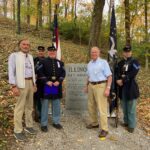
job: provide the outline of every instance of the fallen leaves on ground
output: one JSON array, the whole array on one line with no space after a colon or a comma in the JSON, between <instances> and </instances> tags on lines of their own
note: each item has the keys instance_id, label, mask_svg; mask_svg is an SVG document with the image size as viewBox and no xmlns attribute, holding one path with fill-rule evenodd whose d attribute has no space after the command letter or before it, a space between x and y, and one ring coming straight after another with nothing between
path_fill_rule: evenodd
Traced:
<instances>
[{"instance_id":1,"label":"fallen leaves on ground","mask_svg":"<svg viewBox=\"0 0 150 150\"><path fill-rule=\"evenodd\" d=\"M145 130L147 135L150 136L150 78L149 73L150 75L150 70L146 71L144 70L146 69L141 69L139 73L138 78L137 78L140 90L140 96L139 101L137 107L137 112L138 120L140 124L141 127Z\"/></svg>"},{"instance_id":2,"label":"fallen leaves on ground","mask_svg":"<svg viewBox=\"0 0 150 150\"><path fill-rule=\"evenodd\" d=\"M47 47L52 44L49 36L50 34L49 32L44 30L40 31L35 31L31 28L27 33L24 26L23 31L24 33L20 35L16 35L15 30L15 23L7 19L1 18L0 19L0 30L1 28L0 37L0 91L0 138L0 144L0 148L6 146L7 142L12 135L13 131L13 114L15 99L12 94L12 93L8 84L7 66L8 56L16 49L17 43L20 39L24 37L28 37L31 43L31 49L33 56L34 54L35 56L38 45L42 45L46 47ZM146 71L142 69L139 74L138 77L138 81L140 89L141 94L139 103L137 109L139 121L141 124L142 128L146 131L149 136L150 134L150 76L149 78L150 71ZM66 64L69 63L85 63L87 60L87 46L79 45L75 44L70 41L65 41L61 40L62 58L62 59ZM77 140L79 142L83 142L82 138ZM112 137L111 136L110 140L118 140Z\"/></svg>"},{"instance_id":3,"label":"fallen leaves on ground","mask_svg":"<svg viewBox=\"0 0 150 150\"><path fill-rule=\"evenodd\" d=\"M149 137L150 135L150 98L145 98L147 99L142 99L142 100L138 105L137 110L138 114L138 118L142 127L146 132Z\"/></svg>"}]
</instances>

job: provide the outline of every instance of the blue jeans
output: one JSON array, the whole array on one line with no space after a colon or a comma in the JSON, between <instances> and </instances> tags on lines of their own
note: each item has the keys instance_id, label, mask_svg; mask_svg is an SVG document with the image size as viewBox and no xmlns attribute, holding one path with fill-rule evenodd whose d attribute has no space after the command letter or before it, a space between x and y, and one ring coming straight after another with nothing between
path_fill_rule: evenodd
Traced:
<instances>
[{"instance_id":1,"label":"blue jeans","mask_svg":"<svg viewBox=\"0 0 150 150\"><path fill-rule=\"evenodd\" d=\"M51 101L52 105L52 120L54 124L59 124L60 122L60 99L51 100L45 99L44 99L40 102L42 103L41 116L41 126L47 126L48 124L48 115L49 101Z\"/></svg>"},{"instance_id":2,"label":"blue jeans","mask_svg":"<svg viewBox=\"0 0 150 150\"><path fill-rule=\"evenodd\" d=\"M123 120L124 118L124 123L128 124L128 127L131 128L135 128L136 124L136 100L135 99L133 100L122 99L121 101L121 105L123 110L124 117Z\"/></svg>"}]
</instances>

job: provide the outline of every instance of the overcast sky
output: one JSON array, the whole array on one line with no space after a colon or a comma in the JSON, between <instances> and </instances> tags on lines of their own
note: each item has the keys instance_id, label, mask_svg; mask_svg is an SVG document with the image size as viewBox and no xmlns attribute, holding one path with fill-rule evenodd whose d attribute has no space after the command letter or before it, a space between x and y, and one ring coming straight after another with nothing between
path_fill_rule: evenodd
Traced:
<instances>
[{"instance_id":1,"label":"overcast sky","mask_svg":"<svg viewBox=\"0 0 150 150\"><path fill-rule=\"evenodd\" d=\"M109 8L108 3L110 0L105 0L104 13L107 13ZM115 1L115 5L118 5L120 0L113 0ZM95 0L82 0L86 2L91 2Z\"/></svg>"}]
</instances>

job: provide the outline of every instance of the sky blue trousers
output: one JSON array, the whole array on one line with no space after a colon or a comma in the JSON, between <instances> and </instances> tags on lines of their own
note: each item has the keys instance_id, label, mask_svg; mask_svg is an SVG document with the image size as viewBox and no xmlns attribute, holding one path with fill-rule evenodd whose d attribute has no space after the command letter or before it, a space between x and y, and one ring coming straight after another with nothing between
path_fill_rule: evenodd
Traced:
<instances>
[{"instance_id":1,"label":"sky blue trousers","mask_svg":"<svg viewBox=\"0 0 150 150\"><path fill-rule=\"evenodd\" d=\"M47 126L48 124L48 115L49 105L49 101L51 101L52 105L51 104L52 108L52 120L54 124L59 124L60 122L60 108L61 110L60 105L60 99L51 100L45 99L44 99L40 102L42 103L41 116L41 126Z\"/></svg>"},{"instance_id":2,"label":"sky blue trousers","mask_svg":"<svg viewBox=\"0 0 150 150\"><path fill-rule=\"evenodd\" d=\"M121 105L123 110L124 118L123 116L124 123L128 124L128 127L131 128L135 128L136 126L136 106L137 100L136 99L132 100L128 100L124 98L124 99L121 100Z\"/></svg>"}]
</instances>

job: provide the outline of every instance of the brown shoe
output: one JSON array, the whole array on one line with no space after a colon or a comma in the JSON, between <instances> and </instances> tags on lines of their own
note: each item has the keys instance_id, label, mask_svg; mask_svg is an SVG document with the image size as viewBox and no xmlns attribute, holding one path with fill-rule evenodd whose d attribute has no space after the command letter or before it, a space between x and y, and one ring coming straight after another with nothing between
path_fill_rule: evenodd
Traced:
<instances>
[{"instance_id":1,"label":"brown shoe","mask_svg":"<svg viewBox=\"0 0 150 150\"><path fill-rule=\"evenodd\" d=\"M87 129L98 128L99 126L100 125L95 125L93 126L92 124L88 124L86 127Z\"/></svg>"},{"instance_id":2,"label":"brown shoe","mask_svg":"<svg viewBox=\"0 0 150 150\"><path fill-rule=\"evenodd\" d=\"M121 126L124 127L128 127L128 124L126 123L122 123Z\"/></svg>"},{"instance_id":3,"label":"brown shoe","mask_svg":"<svg viewBox=\"0 0 150 150\"><path fill-rule=\"evenodd\" d=\"M101 131L99 135L100 138L106 137L108 133L108 131L102 130Z\"/></svg>"}]
</instances>

